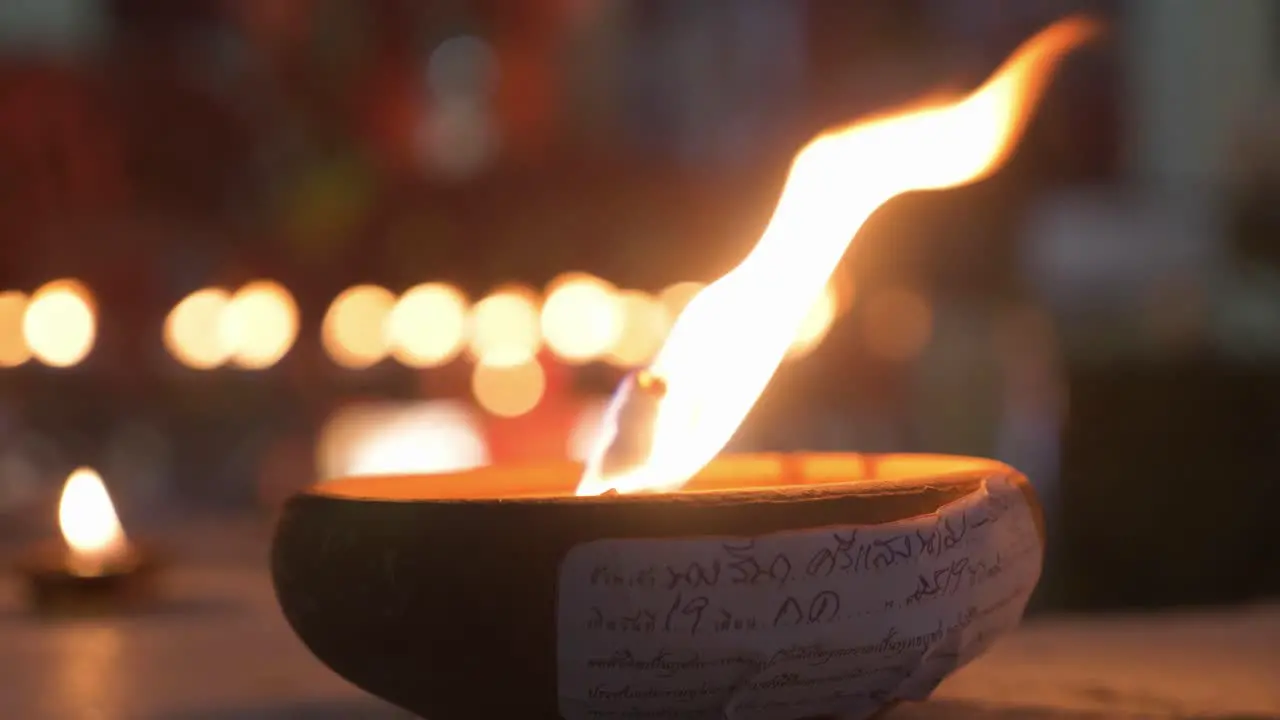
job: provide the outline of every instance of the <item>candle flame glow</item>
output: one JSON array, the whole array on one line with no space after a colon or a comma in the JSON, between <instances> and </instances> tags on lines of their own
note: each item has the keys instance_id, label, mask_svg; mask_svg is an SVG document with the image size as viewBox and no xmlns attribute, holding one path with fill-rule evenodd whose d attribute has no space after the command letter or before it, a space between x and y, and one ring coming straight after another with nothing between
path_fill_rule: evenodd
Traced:
<instances>
[{"instance_id":1,"label":"candle flame glow","mask_svg":"<svg viewBox=\"0 0 1280 720\"><path fill-rule=\"evenodd\" d=\"M699 293L681 313L649 370L667 386L653 416L652 438L642 463L608 475L599 461L589 462L577 494L676 491L716 456L730 440L780 365L851 241L868 217L889 199L906 192L952 188L990 176L1009 157L1060 59L1069 51L1096 35L1100 28L1088 19L1071 18L1057 22L1023 44L983 85L969 95L947 102L930 102L824 132L797 153L773 215L761 239L743 262Z\"/></svg>"},{"instance_id":2,"label":"candle flame glow","mask_svg":"<svg viewBox=\"0 0 1280 720\"><path fill-rule=\"evenodd\" d=\"M91 468L81 467L71 473L64 486L59 505L59 524L61 532L74 558L89 564L101 562L123 551L127 540L109 494L99 474Z\"/></svg>"}]
</instances>

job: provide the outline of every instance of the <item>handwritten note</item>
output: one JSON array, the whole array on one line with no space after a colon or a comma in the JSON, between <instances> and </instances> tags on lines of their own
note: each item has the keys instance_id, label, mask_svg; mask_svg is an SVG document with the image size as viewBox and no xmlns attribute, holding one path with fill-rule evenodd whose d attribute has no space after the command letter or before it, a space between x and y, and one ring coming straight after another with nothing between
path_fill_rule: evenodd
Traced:
<instances>
[{"instance_id":1,"label":"handwritten note","mask_svg":"<svg viewBox=\"0 0 1280 720\"><path fill-rule=\"evenodd\" d=\"M602 540L574 547L561 566L558 618L558 670L561 713L566 720L686 718L749 720L790 720L827 715L857 720L895 699L924 699L946 675L984 651L997 637L1017 624L1041 572L1042 542L1025 496L1009 479L989 478L982 488L928 516L876 526L840 526L751 537Z\"/></svg>"}]
</instances>

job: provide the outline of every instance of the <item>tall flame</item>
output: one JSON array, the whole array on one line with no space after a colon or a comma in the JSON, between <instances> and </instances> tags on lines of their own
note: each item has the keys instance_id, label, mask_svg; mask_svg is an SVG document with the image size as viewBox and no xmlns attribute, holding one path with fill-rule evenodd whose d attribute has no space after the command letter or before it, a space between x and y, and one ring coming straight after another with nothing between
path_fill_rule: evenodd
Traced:
<instances>
[{"instance_id":1,"label":"tall flame","mask_svg":"<svg viewBox=\"0 0 1280 720\"><path fill-rule=\"evenodd\" d=\"M123 551L127 540L109 494L100 476L92 468L78 468L67 478L59 504L59 526L73 558L86 566L101 564Z\"/></svg>"},{"instance_id":2,"label":"tall flame","mask_svg":"<svg viewBox=\"0 0 1280 720\"><path fill-rule=\"evenodd\" d=\"M724 448L767 385L853 238L868 217L890 198L911 191L950 188L979 180L993 173L1009 156L1061 57L1099 32L1098 25L1084 18L1070 18L1054 24L1027 41L976 92L951 102L924 104L823 133L798 151L774 213L759 243L742 263L698 294L680 315L648 372L665 383L665 391L657 405L647 457L641 464L611 476L600 471L600 462L589 463L577 494L594 495L613 489L622 492L677 490Z\"/></svg>"}]
</instances>

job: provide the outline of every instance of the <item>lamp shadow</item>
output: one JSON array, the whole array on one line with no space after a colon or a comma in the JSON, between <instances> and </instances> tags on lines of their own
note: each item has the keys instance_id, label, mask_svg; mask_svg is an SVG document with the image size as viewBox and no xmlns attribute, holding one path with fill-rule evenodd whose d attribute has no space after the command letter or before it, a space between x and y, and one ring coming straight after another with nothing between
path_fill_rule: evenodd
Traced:
<instances>
[{"instance_id":1,"label":"lamp shadow","mask_svg":"<svg viewBox=\"0 0 1280 720\"><path fill-rule=\"evenodd\" d=\"M266 703L234 707L183 711L152 716L149 720L356 720L416 720L416 716L374 699L343 700Z\"/></svg>"}]
</instances>

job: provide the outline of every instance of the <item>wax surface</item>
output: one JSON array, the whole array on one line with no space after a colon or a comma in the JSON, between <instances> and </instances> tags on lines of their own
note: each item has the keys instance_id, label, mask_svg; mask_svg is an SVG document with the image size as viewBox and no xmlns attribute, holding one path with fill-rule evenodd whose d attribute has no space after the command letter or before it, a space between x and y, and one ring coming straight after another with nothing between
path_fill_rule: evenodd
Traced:
<instances>
[{"instance_id":1,"label":"wax surface","mask_svg":"<svg viewBox=\"0 0 1280 720\"><path fill-rule=\"evenodd\" d=\"M730 455L717 458L677 494L684 495L759 490L811 489L855 483L926 483L933 479L978 478L995 473L1008 473L1008 466L986 459L936 455L784 453ZM579 463L568 463L529 466L502 465L449 474L352 477L322 483L309 490L311 494L341 498L396 501L544 498L572 497L583 469Z\"/></svg>"}]
</instances>

